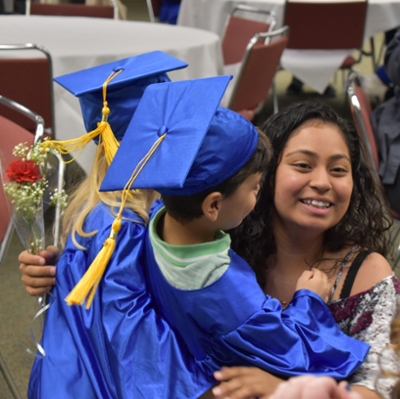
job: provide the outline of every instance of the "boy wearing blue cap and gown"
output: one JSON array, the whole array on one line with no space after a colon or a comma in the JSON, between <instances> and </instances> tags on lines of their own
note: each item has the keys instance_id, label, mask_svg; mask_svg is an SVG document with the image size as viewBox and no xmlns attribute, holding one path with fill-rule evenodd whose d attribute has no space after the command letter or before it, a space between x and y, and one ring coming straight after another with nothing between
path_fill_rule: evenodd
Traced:
<instances>
[{"instance_id":1,"label":"boy wearing blue cap and gown","mask_svg":"<svg viewBox=\"0 0 400 399\"><path fill-rule=\"evenodd\" d=\"M215 380L201 372L185 346L165 322L155 311L143 273L142 247L148 216L146 211L149 204L154 198L154 194L145 190L135 193L123 213L116 247L105 272L90 309L78 306L68 306L65 299L84 274L89 270L108 235L114 219L112 211L120 199L119 194L105 195L97 193L99 182L115 152L145 88L152 83L164 83L168 81L167 71L185 67L185 63L160 52L153 52L103 65L56 78L57 82L80 98L82 112L86 128L90 133L81 138L64 143L52 142L44 144L66 152L79 148L94 139L99 141L98 151L103 159L97 159L91 176L80 187L69 205L77 202L75 212L67 214L64 221L64 229L69 234L68 239L57 265L57 281L50 299L51 304L47 313L41 344L45 354L39 353L34 362L29 383L28 394L29 399L162 398L194 398L200 396ZM76 227L76 218L81 221L81 227ZM103 87L104 81L109 81L107 87Z\"/></svg>"},{"instance_id":2,"label":"boy wearing blue cap and gown","mask_svg":"<svg viewBox=\"0 0 400 399\"><path fill-rule=\"evenodd\" d=\"M137 188L152 188L161 193L166 203L154 208L146 238L146 276L159 311L183 339L199 367L210 376L223 365L257 366L283 378L304 373L328 375L338 379L346 378L361 364L368 350L368 345L347 336L338 328L328 308L320 296L307 289L298 289L287 309L282 309L279 301L263 294L249 265L229 248L230 238L223 230L236 227L255 205L255 198L265 161L261 159L253 164L254 157L262 157L262 143L258 132L253 125L236 113L218 106L230 77L221 77L149 86L144 95L121 143L121 147L110 167L101 186L103 191ZM152 110L150 116L144 110Z\"/></svg>"}]
</instances>

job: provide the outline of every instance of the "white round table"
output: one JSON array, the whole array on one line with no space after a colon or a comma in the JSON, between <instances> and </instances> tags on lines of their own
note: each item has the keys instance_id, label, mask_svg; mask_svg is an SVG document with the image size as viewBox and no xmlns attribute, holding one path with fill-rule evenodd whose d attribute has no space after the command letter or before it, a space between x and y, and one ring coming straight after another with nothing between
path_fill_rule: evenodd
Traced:
<instances>
[{"instance_id":1,"label":"white round table","mask_svg":"<svg viewBox=\"0 0 400 399\"><path fill-rule=\"evenodd\" d=\"M161 50L188 63L189 67L168 74L172 80L180 80L219 75L224 71L219 37L216 33L193 28L146 22L77 17L34 16L6 15L0 17L0 38L2 44L34 43L42 45L51 53L53 64L53 75L57 76L150 51ZM62 140L78 136L85 133L78 100L74 96L54 83L56 133L58 139ZM94 145L86 149L77 160L87 173L93 162ZM9 57L21 56L25 52L11 51L3 51L0 56Z\"/></svg>"},{"instance_id":2,"label":"white round table","mask_svg":"<svg viewBox=\"0 0 400 399\"><path fill-rule=\"evenodd\" d=\"M177 25L194 27L209 30L222 36L226 18L236 5L243 4L274 12L278 28L283 24L285 0L181 0L180 12ZM352 52L341 50L295 50L289 49L284 51L281 61L282 67L322 94L329 82L344 60ZM400 26L400 0L369 0L365 30L365 40L378 33L392 29Z\"/></svg>"},{"instance_id":3,"label":"white round table","mask_svg":"<svg viewBox=\"0 0 400 399\"><path fill-rule=\"evenodd\" d=\"M178 19L178 25L183 26L194 27L211 31L221 35L223 31L226 18L236 5L243 4L274 12L277 22L278 27L282 25L284 13L285 0L181 0L180 12ZM400 26L400 0L369 0L365 32L365 37L368 38L378 33L395 28Z\"/></svg>"}]
</instances>

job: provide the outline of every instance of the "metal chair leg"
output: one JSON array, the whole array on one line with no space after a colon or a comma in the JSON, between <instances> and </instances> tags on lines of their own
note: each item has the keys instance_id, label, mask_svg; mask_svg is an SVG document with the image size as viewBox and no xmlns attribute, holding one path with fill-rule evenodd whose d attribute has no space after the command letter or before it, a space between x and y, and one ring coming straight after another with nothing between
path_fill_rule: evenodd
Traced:
<instances>
[{"instance_id":1,"label":"metal chair leg","mask_svg":"<svg viewBox=\"0 0 400 399\"><path fill-rule=\"evenodd\" d=\"M146 0L147 5L148 9L150 22L155 22L155 17L153 8L152 3L152 1L150 0Z\"/></svg>"},{"instance_id":2,"label":"metal chair leg","mask_svg":"<svg viewBox=\"0 0 400 399\"><path fill-rule=\"evenodd\" d=\"M19 392L17 387L8 368L4 359L0 352L0 370L2 373L7 383L12 394L15 399L23 399Z\"/></svg>"},{"instance_id":3,"label":"metal chair leg","mask_svg":"<svg viewBox=\"0 0 400 399\"><path fill-rule=\"evenodd\" d=\"M378 66L377 63L378 61L376 56L375 41L374 37L372 37L370 38L371 56L372 64L373 68L373 72L375 72Z\"/></svg>"},{"instance_id":4,"label":"metal chair leg","mask_svg":"<svg viewBox=\"0 0 400 399\"><path fill-rule=\"evenodd\" d=\"M278 97L276 87L275 78L272 82L271 86L272 92L273 106L273 110L274 114L278 113L279 111Z\"/></svg>"}]
</instances>

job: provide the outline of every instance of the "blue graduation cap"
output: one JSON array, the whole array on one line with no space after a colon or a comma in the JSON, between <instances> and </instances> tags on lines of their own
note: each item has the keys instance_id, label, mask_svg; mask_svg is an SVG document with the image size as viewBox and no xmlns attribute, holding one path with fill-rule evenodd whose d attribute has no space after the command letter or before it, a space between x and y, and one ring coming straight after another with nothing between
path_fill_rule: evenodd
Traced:
<instances>
[{"instance_id":1,"label":"blue graduation cap","mask_svg":"<svg viewBox=\"0 0 400 399\"><path fill-rule=\"evenodd\" d=\"M103 85L114 71L116 76L110 80L106 88L106 96L110 113L107 118L117 139L121 140L142 95L147 86L154 83L170 82L166 72L187 67L188 64L167 54L160 51L154 51L89 68L54 78L55 81L75 96L79 98L86 131L94 130L102 119L103 97Z\"/></svg>"},{"instance_id":2,"label":"blue graduation cap","mask_svg":"<svg viewBox=\"0 0 400 399\"><path fill-rule=\"evenodd\" d=\"M239 171L254 153L258 142L258 133L254 125L235 112L218 106L232 76L220 76L210 78L166 83L161 85L152 85L147 88L127 129L118 151L101 185L101 191L113 191L134 188L152 188L164 195L190 195L218 185Z\"/></svg>"},{"instance_id":3,"label":"blue graduation cap","mask_svg":"<svg viewBox=\"0 0 400 399\"><path fill-rule=\"evenodd\" d=\"M109 165L116 152L128 125L147 86L156 83L170 82L166 72L186 67L188 64L160 51L155 51L149 53L127 58L71 73L53 79L79 99L85 126L88 133L80 137L64 141L47 140L42 144L46 148L55 148L62 154L68 154L75 151L81 151L92 139L98 142L99 138L104 144L104 152Z\"/></svg>"},{"instance_id":4,"label":"blue graduation cap","mask_svg":"<svg viewBox=\"0 0 400 399\"><path fill-rule=\"evenodd\" d=\"M222 76L210 78L164 83L147 87L104 179L100 191L109 191L122 190L121 205L104 245L83 277L66 298L68 304L82 304L86 299L86 307L90 307L94 295L103 273L115 247L117 235L121 225L122 213L131 188L153 188L165 195L186 195L193 194L218 185L237 172L250 158L256 149L258 142L258 133L253 125L237 113L218 106L232 76Z\"/></svg>"}]
</instances>

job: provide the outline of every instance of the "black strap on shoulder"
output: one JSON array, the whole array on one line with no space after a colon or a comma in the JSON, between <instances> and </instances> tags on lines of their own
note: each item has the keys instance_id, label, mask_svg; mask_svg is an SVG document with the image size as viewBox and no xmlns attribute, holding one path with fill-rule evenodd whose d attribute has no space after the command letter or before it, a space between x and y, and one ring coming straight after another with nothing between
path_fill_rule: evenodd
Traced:
<instances>
[{"instance_id":1,"label":"black strap on shoulder","mask_svg":"<svg viewBox=\"0 0 400 399\"><path fill-rule=\"evenodd\" d=\"M361 250L351 264L341 291L340 298L341 299L343 299L349 297L353 285L359 269L365 259L372 251L368 250Z\"/></svg>"}]
</instances>

